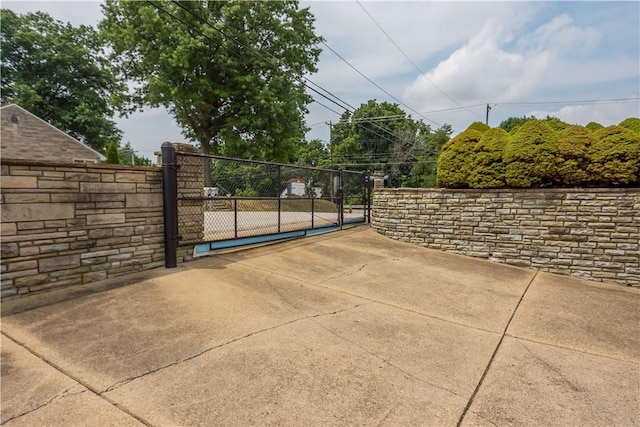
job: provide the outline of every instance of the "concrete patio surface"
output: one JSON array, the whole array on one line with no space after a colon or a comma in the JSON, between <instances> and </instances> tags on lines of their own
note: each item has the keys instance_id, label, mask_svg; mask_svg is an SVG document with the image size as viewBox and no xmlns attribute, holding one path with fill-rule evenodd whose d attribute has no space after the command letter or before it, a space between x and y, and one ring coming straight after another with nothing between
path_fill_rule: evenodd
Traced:
<instances>
[{"instance_id":1,"label":"concrete patio surface","mask_svg":"<svg viewBox=\"0 0 640 427\"><path fill-rule=\"evenodd\" d=\"M531 425L640 426L640 290L574 279L426 249L382 237L365 226L344 231L203 258L170 270L162 269L2 303L1 333L1 424L8 426L111 426L148 425L246 426L251 425L316 426L366 425L411 426Z\"/></svg>"}]
</instances>

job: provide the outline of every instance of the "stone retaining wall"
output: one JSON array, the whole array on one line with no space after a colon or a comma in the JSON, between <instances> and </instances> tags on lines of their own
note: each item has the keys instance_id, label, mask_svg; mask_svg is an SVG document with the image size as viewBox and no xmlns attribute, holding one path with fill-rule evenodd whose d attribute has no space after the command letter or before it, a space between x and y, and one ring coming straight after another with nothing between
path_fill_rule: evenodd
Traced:
<instances>
[{"instance_id":1,"label":"stone retaining wall","mask_svg":"<svg viewBox=\"0 0 640 427\"><path fill-rule=\"evenodd\" d=\"M497 262L532 268L593 280L640 286L640 188L629 189L466 190L432 189L381 189L376 191L372 214L372 226L377 232L395 239L449 252L488 259Z\"/></svg>"},{"instance_id":2,"label":"stone retaining wall","mask_svg":"<svg viewBox=\"0 0 640 427\"><path fill-rule=\"evenodd\" d=\"M0 188L2 193L1 296L5 299L58 287L81 284L129 273L164 266L162 186L162 172L160 168L96 164L59 164L2 160Z\"/></svg>"}]
</instances>

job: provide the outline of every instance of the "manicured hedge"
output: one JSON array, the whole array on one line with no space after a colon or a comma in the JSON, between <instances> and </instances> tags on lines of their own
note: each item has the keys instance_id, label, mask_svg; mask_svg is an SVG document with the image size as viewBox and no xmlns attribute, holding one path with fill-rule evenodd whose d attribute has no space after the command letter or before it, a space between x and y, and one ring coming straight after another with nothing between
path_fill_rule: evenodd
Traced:
<instances>
[{"instance_id":1,"label":"manicured hedge","mask_svg":"<svg viewBox=\"0 0 640 427\"><path fill-rule=\"evenodd\" d=\"M530 120L508 132L500 128L490 128L484 124L477 122L446 143L438 159L438 183L441 187L458 188L498 188L509 187L526 188L546 186L563 187L588 186L640 186L640 118L628 118L616 126L603 127L593 122L585 126L573 126L556 119L550 120Z\"/></svg>"}]
</instances>

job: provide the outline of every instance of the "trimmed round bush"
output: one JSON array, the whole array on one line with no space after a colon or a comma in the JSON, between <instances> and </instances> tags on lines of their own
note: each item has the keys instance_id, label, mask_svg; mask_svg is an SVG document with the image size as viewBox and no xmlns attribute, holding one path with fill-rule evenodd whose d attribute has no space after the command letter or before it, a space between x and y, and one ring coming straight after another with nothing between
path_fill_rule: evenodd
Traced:
<instances>
[{"instance_id":1,"label":"trimmed round bush","mask_svg":"<svg viewBox=\"0 0 640 427\"><path fill-rule=\"evenodd\" d=\"M557 142L555 147L556 167L554 182L569 186L577 186L586 183L590 180L589 173L587 169L589 162L588 152L594 140L593 134L584 127L578 126L571 126L557 133Z\"/></svg>"},{"instance_id":2,"label":"trimmed round bush","mask_svg":"<svg viewBox=\"0 0 640 427\"><path fill-rule=\"evenodd\" d=\"M492 128L485 132L476 146L476 154L472 164L468 179L469 187L474 188L499 188L506 186L505 175L505 165L503 161L503 152L511 137L506 131L501 128Z\"/></svg>"},{"instance_id":3,"label":"trimmed round bush","mask_svg":"<svg viewBox=\"0 0 640 427\"><path fill-rule=\"evenodd\" d=\"M627 118L620 123L619 126L622 127L626 128L636 133L640 133L640 118Z\"/></svg>"},{"instance_id":4,"label":"trimmed round bush","mask_svg":"<svg viewBox=\"0 0 640 427\"><path fill-rule=\"evenodd\" d=\"M469 186L468 177L473 166L475 156L477 149L477 145L483 135L480 131L473 129L474 123L469 128L450 140L443 146L443 150L437 160L437 177L438 185L442 187L457 188L465 188Z\"/></svg>"},{"instance_id":5,"label":"trimmed round bush","mask_svg":"<svg viewBox=\"0 0 640 427\"><path fill-rule=\"evenodd\" d=\"M640 158L640 134L621 126L609 126L594 133L595 139L588 151L589 162L588 169L591 176L591 181L599 185L622 185L639 184Z\"/></svg>"},{"instance_id":6,"label":"trimmed round bush","mask_svg":"<svg viewBox=\"0 0 640 427\"><path fill-rule=\"evenodd\" d=\"M556 134L548 124L539 120L530 120L519 127L505 148L503 160L506 164L505 173L505 179L508 186L526 188L541 185L549 185L553 182L553 178L556 161L554 153L554 146L557 140Z\"/></svg>"}]
</instances>

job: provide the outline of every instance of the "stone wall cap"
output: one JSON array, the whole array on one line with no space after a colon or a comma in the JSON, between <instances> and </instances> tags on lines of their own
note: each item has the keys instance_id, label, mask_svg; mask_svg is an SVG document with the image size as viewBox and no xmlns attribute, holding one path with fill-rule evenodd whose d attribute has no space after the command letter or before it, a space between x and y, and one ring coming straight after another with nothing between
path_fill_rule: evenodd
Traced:
<instances>
[{"instance_id":1,"label":"stone wall cap","mask_svg":"<svg viewBox=\"0 0 640 427\"><path fill-rule=\"evenodd\" d=\"M73 168L86 169L102 169L113 170L136 171L157 171L161 169L156 166L128 165L100 163L85 163L81 162L71 163L44 161L27 160L17 159L0 159L0 164L10 166L25 166L48 167Z\"/></svg>"}]
</instances>

